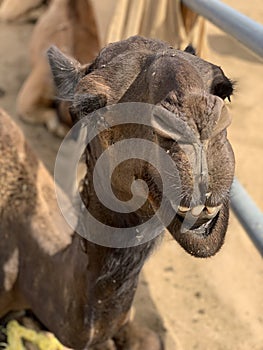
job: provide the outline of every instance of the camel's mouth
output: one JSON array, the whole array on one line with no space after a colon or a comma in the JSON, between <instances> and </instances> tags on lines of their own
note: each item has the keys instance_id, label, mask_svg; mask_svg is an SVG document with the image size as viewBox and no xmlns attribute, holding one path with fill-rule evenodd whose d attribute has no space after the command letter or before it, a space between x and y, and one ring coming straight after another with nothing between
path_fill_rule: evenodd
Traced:
<instances>
[{"instance_id":1,"label":"camel's mouth","mask_svg":"<svg viewBox=\"0 0 263 350\"><path fill-rule=\"evenodd\" d=\"M179 206L177 208L176 214L176 218L180 223L180 230L182 233L190 231L190 232L199 236L207 237L210 233L217 220L219 216L219 213L222 207L222 204L213 207L206 205L200 205L191 207L187 207Z\"/></svg>"},{"instance_id":2,"label":"camel's mouth","mask_svg":"<svg viewBox=\"0 0 263 350\"><path fill-rule=\"evenodd\" d=\"M183 216L177 213L176 217L181 223L181 227L182 233L186 231L190 233L204 238L208 236L212 231L219 217L219 210L218 210L215 216L214 216L207 220L201 217L199 217L191 226L191 223L186 220L185 216Z\"/></svg>"},{"instance_id":3,"label":"camel's mouth","mask_svg":"<svg viewBox=\"0 0 263 350\"><path fill-rule=\"evenodd\" d=\"M223 244L228 222L229 208L229 202L226 200L223 205L217 206L212 208L203 206L203 208L197 207L190 209L185 207L183 211L179 207L174 219L168 228L169 231L179 244L189 253L197 257L206 257L214 255L219 250ZM199 212L199 215L193 216Z\"/></svg>"}]
</instances>

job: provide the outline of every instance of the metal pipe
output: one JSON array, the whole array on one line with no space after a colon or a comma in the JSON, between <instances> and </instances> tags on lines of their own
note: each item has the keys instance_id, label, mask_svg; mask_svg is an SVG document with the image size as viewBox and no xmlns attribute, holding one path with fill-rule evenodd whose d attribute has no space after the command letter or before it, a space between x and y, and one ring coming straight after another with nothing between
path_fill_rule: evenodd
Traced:
<instances>
[{"instance_id":1,"label":"metal pipe","mask_svg":"<svg viewBox=\"0 0 263 350\"><path fill-rule=\"evenodd\" d=\"M183 4L207 19L221 29L235 38L245 46L251 50L262 58L263 56L263 25L258 23L227 5L218 0L181 0Z\"/></svg>"},{"instance_id":2,"label":"metal pipe","mask_svg":"<svg viewBox=\"0 0 263 350\"><path fill-rule=\"evenodd\" d=\"M263 214L240 183L237 178L235 178L231 188L231 207L236 216L263 257Z\"/></svg>"}]
</instances>

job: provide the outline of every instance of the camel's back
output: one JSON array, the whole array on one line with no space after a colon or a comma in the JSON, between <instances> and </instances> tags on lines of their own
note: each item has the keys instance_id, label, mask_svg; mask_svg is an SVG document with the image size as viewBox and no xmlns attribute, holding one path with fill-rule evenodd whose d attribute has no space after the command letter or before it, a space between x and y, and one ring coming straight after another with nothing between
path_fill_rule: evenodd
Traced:
<instances>
[{"instance_id":1,"label":"camel's back","mask_svg":"<svg viewBox=\"0 0 263 350\"><path fill-rule=\"evenodd\" d=\"M22 209L23 211L27 208L26 212L33 209L33 204L36 193L34 182L36 171L38 164L36 157L29 148L20 130L7 114L0 108L0 216L9 215L13 212L16 217Z\"/></svg>"},{"instance_id":2,"label":"camel's back","mask_svg":"<svg viewBox=\"0 0 263 350\"><path fill-rule=\"evenodd\" d=\"M55 194L54 183L52 178L43 165L31 149L18 127L4 111L0 108L0 235L5 231L11 232L17 226L20 231L20 240L25 231L30 232L30 236L35 240L41 239L40 246L43 242L51 247L46 249L53 252L70 243L72 231L67 225L58 208ZM53 223L56 222L56 229ZM42 229L42 234L38 232ZM24 231L22 227L26 228Z\"/></svg>"},{"instance_id":3,"label":"camel's back","mask_svg":"<svg viewBox=\"0 0 263 350\"><path fill-rule=\"evenodd\" d=\"M47 261L51 261L49 257L66 248L71 242L72 231L67 225L58 208L55 196L53 180L41 162L31 149L19 128L4 111L0 108L0 317L12 309L29 307L23 299L29 285L33 285L34 280L41 271L39 266L46 266ZM20 296L15 295L17 288L22 288L23 290Z\"/></svg>"}]
</instances>

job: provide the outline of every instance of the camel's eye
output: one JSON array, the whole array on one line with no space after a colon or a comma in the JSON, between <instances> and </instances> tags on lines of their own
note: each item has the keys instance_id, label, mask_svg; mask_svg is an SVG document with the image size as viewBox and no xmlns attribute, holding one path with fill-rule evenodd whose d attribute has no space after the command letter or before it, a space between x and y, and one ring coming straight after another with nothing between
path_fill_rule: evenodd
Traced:
<instances>
[{"instance_id":1,"label":"camel's eye","mask_svg":"<svg viewBox=\"0 0 263 350\"><path fill-rule=\"evenodd\" d=\"M221 98L223 100L228 99L231 103L231 99L230 98L232 94L233 96L234 86L235 82L234 82L225 76L224 73L220 67L217 67L217 73L215 74L215 78L214 78L210 89L210 93Z\"/></svg>"},{"instance_id":2,"label":"camel's eye","mask_svg":"<svg viewBox=\"0 0 263 350\"><path fill-rule=\"evenodd\" d=\"M227 98L231 103L231 98L230 98L234 91L233 84L230 80L226 78L226 80L214 85L211 92L212 94L218 96L224 100Z\"/></svg>"}]
</instances>

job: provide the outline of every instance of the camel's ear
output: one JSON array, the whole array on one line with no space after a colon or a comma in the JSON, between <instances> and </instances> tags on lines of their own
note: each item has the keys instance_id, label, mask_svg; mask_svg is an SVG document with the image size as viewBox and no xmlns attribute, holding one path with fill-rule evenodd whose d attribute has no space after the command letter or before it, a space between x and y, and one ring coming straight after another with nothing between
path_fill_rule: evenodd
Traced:
<instances>
[{"instance_id":1,"label":"camel's ear","mask_svg":"<svg viewBox=\"0 0 263 350\"><path fill-rule=\"evenodd\" d=\"M47 51L47 55L49 63L55 84L58 92L58 96L63 99L70 100L73 98L74 92L77 85L79 81L85 74L86 70L86 66L82 66L76 59L70 58L65 55L55 46L51 46Z\"/></svg>"}]
</instances>

